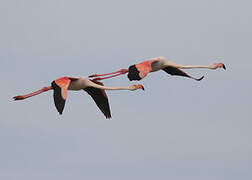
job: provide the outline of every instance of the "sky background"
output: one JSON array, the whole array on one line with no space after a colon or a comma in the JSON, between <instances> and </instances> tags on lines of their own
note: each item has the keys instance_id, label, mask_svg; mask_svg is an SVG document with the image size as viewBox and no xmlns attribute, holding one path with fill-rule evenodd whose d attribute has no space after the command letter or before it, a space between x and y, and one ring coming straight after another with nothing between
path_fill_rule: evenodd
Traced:
<instances>
[{"instance_id":1,"label":"sky background","mask_svg":"<svg viewBox=\"0 0 252 180\"><path fill-rule=\"evenodd\" d=\"M252 150L251 75L252 20L251 1L217 0L129 0L125 1L111 0L102 1L92 0L0 0L0 75L1 79L0 110L0 179L7 180L56 180L82 179L95 180L140 180L166 179L179 180L211 180L216 179L235 180L239 179L248 180L252 179ZM149 74L141 83L145 86L146 91L107 91L112 112L112 120L106 120L86 92L69 92L63 116L58 114L54 105L51 91L23 101L16 102L12 101L12 96L28 93L48 85L57 78L64 76L87 76L94 73L104 73L114 71L156 56L164 56L180 64L202 64L207 65L213 62L224 62L228 70L186 70L195 77L206 76L199 82L181 77L173 77L161 71ZM134 83L128 81L127 76L102 81L108 86L127 86Z\"/></svg>"}]
</instances>

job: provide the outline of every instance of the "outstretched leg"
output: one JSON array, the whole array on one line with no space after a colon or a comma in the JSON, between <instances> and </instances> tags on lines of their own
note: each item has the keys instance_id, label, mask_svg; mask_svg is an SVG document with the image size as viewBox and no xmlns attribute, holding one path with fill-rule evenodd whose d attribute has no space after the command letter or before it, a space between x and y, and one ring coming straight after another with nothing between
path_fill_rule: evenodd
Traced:
<instances>
[{"instance_id":1,"label":"outstretched leg","mask_svg":"<svg viewBox=\"0 0 252 180\"><path fill-rule=\"evenodd\" d=\"M94 74L89 76L90 78L95 77L104 76L108 77L96 78L92 80L101 80L110 78L118 76L122 74L124 74L128 72L128 69L121 69L121 70L109 73L101 74ZM110 75L112 76L108 76L106 75ZM110 74L115 74L113 75Z\"/></svg>"},{"instance_id":2,"label":"outstretched leg","mask_svg":"<svg viewBox=\"0 0 252 180\"><path fill-rule=\"evenodd\" d=\"M45 87L39 90L25 95L21 95L13 97L14 100L21 100L34 96L42 93L52 89L52 87L50 86L46 86L48 87Z\"/></svg>"}]
</instances>

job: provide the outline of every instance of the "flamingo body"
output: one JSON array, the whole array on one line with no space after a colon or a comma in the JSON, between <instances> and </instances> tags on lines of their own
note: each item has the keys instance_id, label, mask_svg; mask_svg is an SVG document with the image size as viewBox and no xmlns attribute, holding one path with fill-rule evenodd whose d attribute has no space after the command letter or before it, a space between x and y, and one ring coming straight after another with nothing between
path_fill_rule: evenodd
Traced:
<instances>
[{"instance_id":1,"label":"flamingo body","mask_svg":"<svg viewBox=\"0 0 252 180\"><path fill-rule=\"evenodd\" d=\"M128 73L128 78L130 81L135 80L140 80L147 76L148 73L157 71L162 70L171 75L183 76L186 77L194 79L199 81L203 79L205 77L203 76L200 78L195 78L189 75L183 71L177 68L170 65L166 66L165 64L166 64L170 63L171 65L170 61L165 59L160 58L162 57L158 57L148 60L147 60L135 65L131 65L129 68Z\"/></svg>"},{"instance_id":2,"label":"flamingo body","mask_svg":"<svg viewBox=\"0 0 252 180\"><path fill-rule=\"evenodd\" d=\"M140 80L144 78L149 72L154 71L153 66L152 68L152 63L156 61L157 60L148 60L146 61L145 61L135 65L131 65L128 70L128 78L130 81L135 80Z\"/></svg>"},{"instance_id":3,"label":"flamingo body","mask_svg":"<svg viewBox=\"0 0 252 180\"><path fill-rule=\"evenodd\" d=\"M95 83L101 86L104 86L103 83L95 81L91 81L87 78L81 77L62 77L52 82L52 87L54 91L54 95L53 95L56 108L60 114L62 114L64 109L66 99L68 90L78 91L83 89L85 91L92 97L98 107L105 116L107 118L111 118L111 114L108 99L106 94L104 90L102 89L95 88L90 86L89 85L90 82Z\"/></svg>"},{"instance_id":4,"label":"flamingo body","mask_svg":"<svg viewBox=\"0 0 252 180\"><path fill-rule=\"evenodd\" d=\"M107 77L97 78L95 78L95 80L99 80L111 78L122 74L128 73L128 78L130 81L135 80L140 80L147 76L148 73L157 71L162 70L171 75L181 76L193 79L199 81L201 80L205 77L203 76L199 78L195 78L189 75L185 72L180 69L190 69L199 68L214 69L221 68L226 69L225 65L222 63L214 63L210 65L182 65L174 63L168 59L164 57L160 56L161 57L156 57L142 62L138 64L131 65L128 69L121 69L121 70L110 73L102 74L96 74L88 76L90 77L94 77L112 75Z\"/></svg>"},{"instance_id":5,"label":"flamingo body","mask_svg":"<svg viewBox=\"0 0 252 180\"><path fill-rule=\"evenodd\" d=\"M111 118L111 113L108 98L106 94L105 90L129 90L133 91L138 89L142 89L144 90L143 86L139 84L128 86L130 87L107 87L103 85L104 84L95 80L91 80L85 77L61 77L61 78L54 80L51 84L51 86L45 87L39 90L29 94L16 96L12 98L14 98L14 100L22 100L39 94L49 90L53 90L54 91L53 95L56 108L60 115L61 114L62 114L64 109L68 90L78 91L79 90L83 90L87 92L92 98L95 102L98 107L104 115L107 118Z\"/></svg>"}]
</instances>

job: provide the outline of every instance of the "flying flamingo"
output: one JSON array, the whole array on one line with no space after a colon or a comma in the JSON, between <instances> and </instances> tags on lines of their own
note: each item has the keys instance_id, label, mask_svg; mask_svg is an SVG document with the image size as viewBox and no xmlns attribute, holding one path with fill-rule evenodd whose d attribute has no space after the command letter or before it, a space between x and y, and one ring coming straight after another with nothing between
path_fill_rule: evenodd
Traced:
<instances>
[{"instance_id":1,"label":"flying flamingo","mask_svg":"<svg viewBox=\"0 0 252 180\"><path fill-rule=\"evenodd\" d=\"M64 108L68 90L78 91L83 89L85 91L92 97L98 107L102 112L105 116L107 118L111 118L111 114L108 99L105 90L129 90L133 91L138 89L142 89L145 90L143 86L139 84L135 84L128 87L107 87L103 85L104 84L95 80L89 80L88 78L84 77L63 77L53 81L50 86L45 87L39 90L25 95L21 95L13 97L14 100L21 100L40 94L49 90L53 90L54 91L53 98L54 96L54 101L57 111L58 109L59 114L62 114Z\"/></svg>"},{"instance_id":2,"label":"flying flamingo","mask_svg":"<svg viewBox=\"0 0 252 180\"><path fill-rule=\"evenodd\" d=\"M157 57L147 60L135 65L131 65L128 69L121 69L121 70L110 73L102 74L95 74L88 76L91 77L107 76L105 77L96 78L93 80L99 80L106 79L121 75L122 74L128 73L128 77L130 81L135 80L140 80L147 76L148 73L158 71L162 69L163 70L167 73L171 75L183 76L186 77L191 78L198 81L202 80L205 77L203 76L200 78L195 78L189 75L180 69L190 69L199 68L214 69L221 68L226 69L225 65L222 63L214 63L210 65L183 65L177 64L171 61L164 57L159 56L161 57ZM112 76L108 76L106 75L110 75Z\"/></svg>"}]
</instances>

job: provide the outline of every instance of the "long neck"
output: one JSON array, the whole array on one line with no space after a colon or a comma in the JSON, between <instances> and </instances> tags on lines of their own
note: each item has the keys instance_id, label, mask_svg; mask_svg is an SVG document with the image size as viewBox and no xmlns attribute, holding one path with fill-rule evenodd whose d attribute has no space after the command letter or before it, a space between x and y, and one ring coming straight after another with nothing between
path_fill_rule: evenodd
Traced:
<instances>
[{"instance_id":1,"label":"long neck","mask_svg":"<svg viewBox=\"0 0 252 180\"><path fill-rule=\"evenodd\" d=\"M122 87L124 86L120 87L114 87L102 86L97 84L90 81L89 84L89 86L100 89L107 90L131 90L130 87Z\"/></svg>"},{"instance_id":2,"label":"long neck","mask_svg":"<svg viewBox=\"0 0 252 180\"><path fill-rule=\"evenodd\" d=\"M164 67L171 66L178 68L185 69L191 69L200 68L204 68L211 69L211 66L209 65L185 65L177 64L169 60L165 60L164 62L163 60L163 65Z\"/></svg>"},{"instance_id":3,"label":"long neck","mask_svg":"<svg viewBox=\"0 0 252 180\"><path fill-rule=\"evenodd\" d=\"M178 65L177 68L186 69L202 68L211 69L209 65Z\"/></svg>"},{"instance_id":4,"label":"long neck","mask_svg":"<svg viewBox=\"0 0 252 180\"><path fill-rule=\"evenodd\" d=\"M34 96L42 93L52 89L52 87L50 86L46 87L43 87L43 88L39 90L25 95L21 95L13 97L14 100L21 100Z\"/></svg>"},{"instance_id":5,"label":"long neck","mask_svg":"<svg viewBox=\"0 0 252 180\"><path fill-rule=\"evenodd\" d=\"M124 86L120 87L105 87L107 86L103 87L105 91L106 90L132 90L128 87L122 87Z\"/></svg>"}]
</instances>

